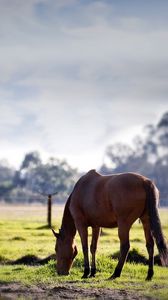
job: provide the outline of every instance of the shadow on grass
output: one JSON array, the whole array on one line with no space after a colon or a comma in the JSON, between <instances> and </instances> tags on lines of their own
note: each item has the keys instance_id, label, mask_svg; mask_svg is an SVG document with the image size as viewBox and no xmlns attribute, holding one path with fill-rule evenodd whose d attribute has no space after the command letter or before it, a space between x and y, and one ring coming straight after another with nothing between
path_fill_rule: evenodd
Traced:
<instances>
[{"instance_id":1,"label":"shadow on grass","mask_svg":"<svg viewBox=\"0 0 168 300\"><path fill-rule=\"evenodd\" d=\"M48 225L43 225L41 226L36 228L37 230L50 229L51 231L51 227Z\"/></svg>"},{"instance_id":2,"label":"shadow on grass","mask_svg":"<svg viewBox=\"0 0 168 300\"><path fill-rule=\"evenodd\" d=\"M16 236L10 239L12 241L26 241L26 239L22 237L18 236Z\"/></svg>"},{"instance_id":3,"label":"shadow on grass","mask_svg":"<svg viewBox=\"0 0 168 300\"><path fill-rule=\"evenodd\" d=\"M53 254L43 259L41 259L34 255L26 255L16 260L10 261L12 260L8 260L1 256L0 257L0 264L7 265L21 265L21 264L30 266L43 265L48 264L49 261L54 260L55 260L55 254Z\"/></svg>"},{"instance_id":4,"label":"shadow on grass","mask_svg":"<svg viewBox=\"0 0 168 300\"><path fill-rule=\"evenodd\" d=\"M144 264L147 265L148 263L148 259L143 255L139 253L137 249L133 248L129 253L127 258L127 262L140 264ZM156 255L154 258L154 264L157 265L161 266L161 261L159 255ZM119 257L119 253L120 255L119 251L115 252L111 257L111 258L116 259L120 258Z\"/></svg>"},{"instance_id":5,"label":"shadow on grass","mask_svg":"<svg viewBox=\"0 0 168 300\"><path fill-rule=\"evenodd\" d=\"M48 263L49 261L54 260L55 260L55 254L54 254L42 259L34 255L26 255L16 260L11 261L2 256L0 256L0 264L7 265L18 265L22 264L30 266L41 265L49 264ZM148 260L146 257L139 253L137 249L132 249L129 253L127 259L128 262L138 264L143 264L147 265L148 264ZM154 257L154 261L155 265L157 265L161 266L161 262L158 254ZM119 257L119 252L117 252L112 255L113 256L109 256L113 259L118 259ZM74 264L77 266L79 264L81 264L81 261L76 260Z\"/></svg>"}]
</instances>

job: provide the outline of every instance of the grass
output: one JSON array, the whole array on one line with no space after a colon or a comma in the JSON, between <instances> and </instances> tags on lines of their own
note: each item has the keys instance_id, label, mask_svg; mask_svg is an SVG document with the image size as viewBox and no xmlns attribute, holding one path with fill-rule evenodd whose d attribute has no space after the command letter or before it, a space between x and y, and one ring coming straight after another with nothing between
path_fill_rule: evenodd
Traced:
<instances>
[{"instance_id":1,"label":"grass","mask_svg":"<svg viewBox=\"0 0 168 300\"><path fill-rule=\"evenodd\" d=\"M21 207L13 208L14 214L8 214L12 211L11 207L0 206L0 260L1 264L0 269L0 281L5 282L20 282L27 285L48 284L52 284L56 285L69 283L86 288L91 287L100 288L124 289L139 293L141 295L154 297L161 300L168 300L168 268L164 268L157 266L154 267L154 279L150 282L146 282L145 279L148 267L142 264L128 263L125 264L121 277L113 281L106 280L112 273L117 263L116 259L111 259L112 254L115 254L119 249L119 245L117 229L103 229L103 233L99 241L97 256L97 267L98 271L95 278L83 280L81 278L83 266L83 260L79 236L76 237L76 242L78 247L79 253L71 270L71 274L67 277L60 277L56 275L55 268L55 261L51 260L49 263L42 266L10 265L4 264L9 260L15 260L27 255L43 258L54 253L55 240L51 230L47 229L45 220L46 214L46 208L42 206L38 206L37 213L34 206L26 208L24 206L22 211ZM131 230L130 236L131 248L135 255L135 250L143 256L147 258L147 254L145 244L143 230L141 225L137 221ZM168 210L161 209L160 213L165 236L168 237ZM54 207L54 214L57 217L54 223L54 226L57 230L60 226L62 212L61 207ZM155 254L157 254L156 247L155 248Z\"/></svg>"}]
</instances>

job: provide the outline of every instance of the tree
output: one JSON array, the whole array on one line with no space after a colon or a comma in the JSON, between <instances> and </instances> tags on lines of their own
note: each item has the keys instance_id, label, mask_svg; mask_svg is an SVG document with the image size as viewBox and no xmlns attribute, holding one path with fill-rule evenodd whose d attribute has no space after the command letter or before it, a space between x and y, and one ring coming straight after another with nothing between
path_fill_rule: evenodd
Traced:
<instances>
[{"instance_id":1,"label":"tree","mask_svg":"<svg viewBox=\"0 0 168 300\"><path fill-rule=\"evenodd\" d=\"M71 191L78 177L78 174L76 169L71 168L69 164L64 160L59 160L54 158L50 158L47 163L43 163L38 152L34 151L26 154L19 170L11 170L10 168L6 167L0 165L0 176L1 180L0 189L0 196L7 201L12 202L30 202L37 201L44 202L45 200L43 196L38 193L51 195L53 193L58 192L57 201L61 202L65 201L68 195Z\"/></svg>"},{"instance_id":2,"label":"tree","mask_svg":"<svg viewBox=\"0 0 168 300\"><path fill-rule=\"evenodd\" d=\"M26 154L20 168L20 170L29 170L27 169L32 168L40 165L41 164L41 160L39 152L35 151L31 152L30 152Z\"/></svg>"},{"instance_id":3,"label":"tree","mask_svg":"<svg viewBox=\"0 0 168 300\"><path fill-rule=\"evenodd\" d=\"M101 172L109 174L108 173L113 169L118 170L121 166L125 165L127 161L129 158L134 156L134 152L132 148L129 146L125 144L120 143L116 143L116 144L111 145L106 148L104 159L104 162L101 168Z\"/></svg>"},{"instance_id":4,"label":"tree","mask_svg":"<svg viewBox=\"0 0 168 300\"><path fill-rule=\"evenodd\" d=\"M31 168L28 173L27 176L27 182L26 187L31 190L35 192L39 192L45 194L51 194L57 191L62 195L65 195L65 193L69 193L72 188L77 172L76 170L71 168L66 161L62 161L54 159L49 159L48 163L39 165L39 166Z\"/></svg>"},{"instance_id":5,"label":"tree","mask_svg":"<svg viewBox=\"0 0 168 300\"><path fill-rule=\"evenodd\" d=\"M13 181L15 173L15 170L9 166L7 161L3 160L1 160L0 163L0 197L4 199L5 199L5 196L10 192L13 187Z\"/></svg>"}]
</instances>

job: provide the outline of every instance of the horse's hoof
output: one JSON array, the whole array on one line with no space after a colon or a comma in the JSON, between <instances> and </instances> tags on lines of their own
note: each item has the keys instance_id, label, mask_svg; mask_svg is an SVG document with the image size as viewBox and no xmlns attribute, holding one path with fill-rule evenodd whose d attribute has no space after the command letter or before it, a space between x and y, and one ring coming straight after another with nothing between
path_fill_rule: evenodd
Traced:
<instances>
[{"instance_id":1,"label":"horse's hoof","mask_svg":"<svg viewBox=\"0 0 168 300\"><path fill-rule=\"evenodd\" d=\"M152 277L151 276L147 276L145 280L147 281L151 281L152 279Z\"/></svg>"},{"instance_id":2,"label":"horse's hoof","mask_svg":"<svg viewBox=\"0 0 168 300\"><path fill-rule=\"evenodd\" d=\"M111 276L106 280L113 280L117 278L117 277L113 275Z\"/></svg>"},{"instance_id":3,"label":"horse's hoof","mask_svg":"<svg viewBox=\"0 0 168 300\"><path fill-rule=\"evenodd\" d=\"M92 278L90 277L95 277L96 271L96 270L97 269L93 268L92 267L91 272L89 277Z\"/></svg>"},{"instance_id":4,"label":"horse's hoof","mask_svg":"<svg viewBox=\"0 0 168 300\"><path fill-rule=\"evenodd\" d=\"M84 271L84 275L83 273L82 279L88 278L88 277L90 273L90 268L85 268Z\"/></svg>"},{"instance_id":5,"label":"horse's hoof","mask_svg":"<svg viewBox=\"0 0 168 300\"><path fill-rule=\"evenodd\" d=\"M114 272L110 278L109 279L109 280L113 280L117 278L118 277L120 277L121 273L121 269L120 269L116 267L115 271Z\"/></svg>"},{"instance_id":6,"label":"horse's hoof","mask_svg":"<svg viewBox=\"0 0 168 300\"><path fill-rule=\"evenodd\" d=\"M146 281L148 281L152 280L153 274L154 274L153 269L149 269L148 272L146 279Z\"/></svg>"},{"instance_id":7,"label":"horse's hoof","mask_svg":"<svg viewBox=\"0 0 168 300\"><path fill-rule=\"evenodd\" d=\"M84 274L83 275L81 278L82 279L84 279L88 278L88 275Z\"/></svg>"},{"instance_id":8,"label":"horse's hoof","mask_svg":"<svg viewBox=\"0 0 168 300\"><path fill-rule=\"evenodd\" d=\"M90 273L89 278L91 278L95 277L95 274L91 274Z\"/></svg>"},{"instance_id":9,"label":"horse's hoof","mask_svg":"<svg viewBox=\"0 0 168 300\"><path fill-rule=\"evenodd\" d=\"M108 280L113 280L120 277L119 273L118 275L114 273L111 277L108 278Z\"/></svg>"}]
</instances>

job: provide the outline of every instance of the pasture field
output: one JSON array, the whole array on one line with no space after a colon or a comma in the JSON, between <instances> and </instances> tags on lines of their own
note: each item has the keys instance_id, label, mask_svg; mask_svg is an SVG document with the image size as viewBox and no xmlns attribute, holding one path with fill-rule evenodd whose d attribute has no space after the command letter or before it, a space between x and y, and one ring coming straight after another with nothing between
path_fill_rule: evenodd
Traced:
<instances>
[{"instance_id":1,"label":"pasture field","mask_svg":"<svg viewBox=\"0 0 168 300\"><path fill-rule=\"evenodd\" d=\"M83 268L83 259L79 237L77 234L76 238L76 242L78 250L78 254L75 260L69 276L57 276L55 269L55 261L51 259L48 263L42 264L43 260L38 262L37 258L43 259L54 253L55 239L50 229L46 228L46 217L47 213L46 206L40 205L11 206L0 204L0 299L59 299L63 298L70 299L94 299L99 297L99 299L155 299L168 300L168 269L155 265L154 270L155 273L152 282L146 282L145 279L148 267L141 263L125 263L121 277L113 281L107 280L112 273L116 265L117 260L111 259L111 255L115 253L119 250L119 243L117 229L103 229L99 240L97 254L97 273L95 278L81 279ZM132 252L138 253L147 258L147 253L145 245L143 229L141 224L137 221L133 226L130 233L130 241ZM63 206L55 205L52 212L53 226L57 231L60 227L63 210ZM168 209L160 209L161 222L165 237L168 238ZM157 254L157 250L155 246L155 254ZM21 259L20 264L16 260Z\"/></svg>"}]
</instances>

